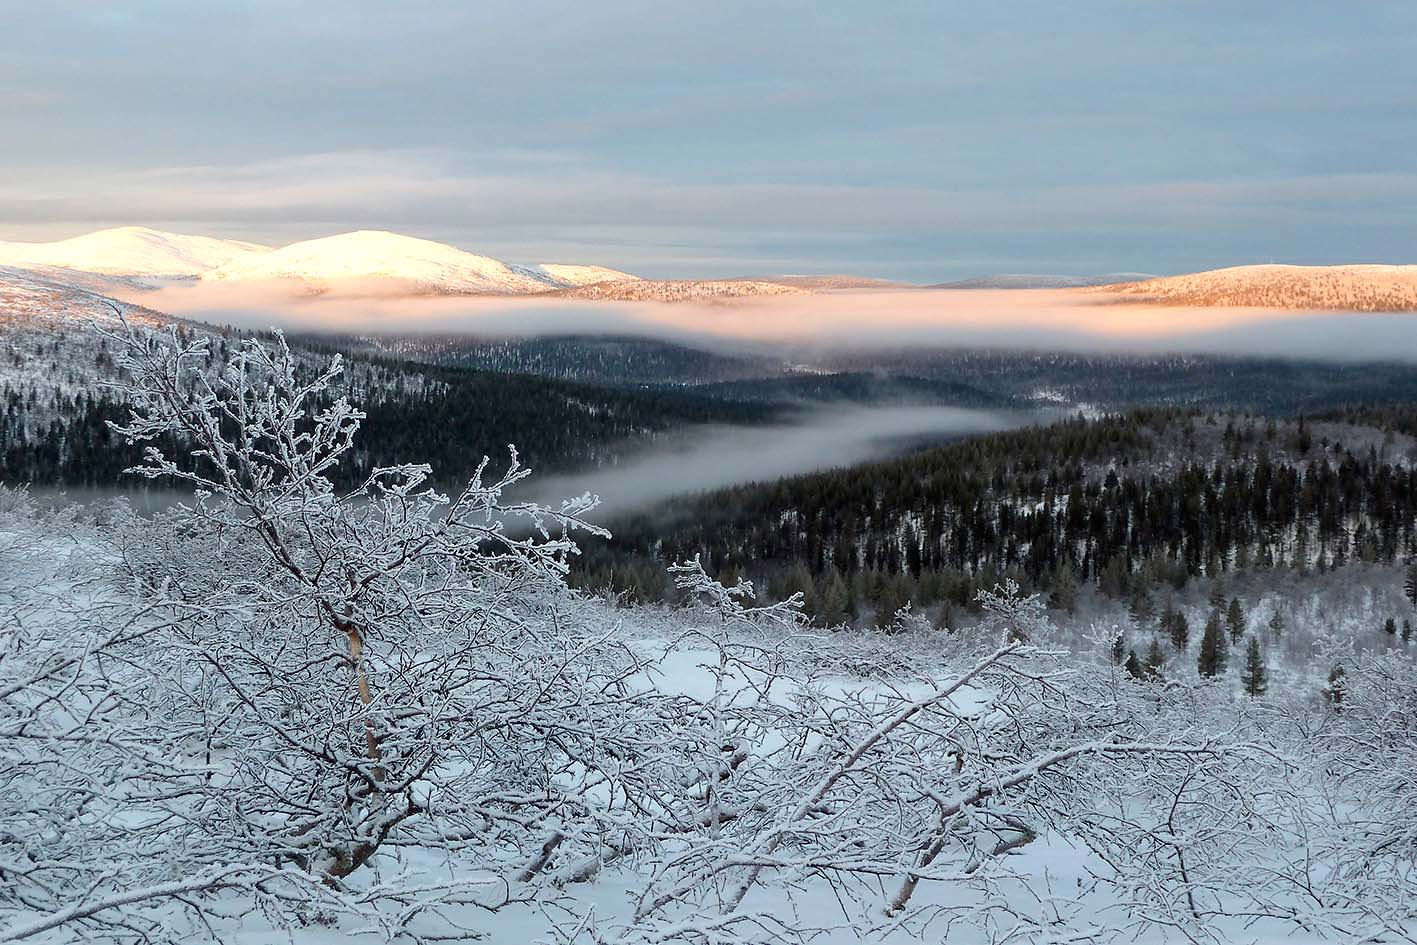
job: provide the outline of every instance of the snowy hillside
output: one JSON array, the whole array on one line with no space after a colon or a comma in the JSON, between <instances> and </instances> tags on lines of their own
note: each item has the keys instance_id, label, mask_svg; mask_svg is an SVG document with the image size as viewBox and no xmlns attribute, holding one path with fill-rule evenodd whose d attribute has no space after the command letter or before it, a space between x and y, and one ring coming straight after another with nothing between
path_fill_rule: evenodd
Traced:
<instances>
[{"instance_id":1,"label":"snowy hillside","mask_svg":"<svg viewBox=\"0 0 1417 945\"><path fill-rule=\"evenodd\" d=\"M1417 265L1356 265L1322 266L1254 265L1235 267L1105 287L1097 290L1126 297L1121 301L1158 302L1163 304L1366 311L1417 311Z\"/></svg>"},{"instance_id":2,"label":"snowy hillside","mask_svg":"<svg viewBox=\"0 0 1417 945\"><path fill-rule=\"evenodd\" d=\"M596 283L638 281L640 277L602 266L546 263L532 267L532 271L552 282L568 287L591 285Z\"/></svg>"},{"instance_id":3,"label":"snowy hillside","mask_svg":"<svg viewBox=\"0 0 1417 945\"><path fill-rule=\"evenodd\" d=\"M193 277L217 267L260 256L270 251L259 244L169 233L142 227L128 226L103 230L56 242L0 242L0 265L31 269L63 269L107 275L158 278Z\"/></svg>"},{"instance_id":4,"label":"snowy hillside","mask_svg":"<svg viewBox=\"0 0 1417 945\"><path fill-rule=\"evenodd\" d=\"M121 332L120 313L131 325L152 328L178 323L189 336L208 338L217 354L208 366L222 366L228 342L215 329L100 294L40 273L0 265L0 406L9 412L0 417L0 447L17 447L13 434L22 429L29 438L41 437L62 416L72 421L77 402L113 396L110 385L122 378L107 340L93 329ZM340 384L351 396L370 397L374 391L400 391L419 395L436 387L421 372L398 366L351 358ZM18 454L0 452L0 479L11 484L42 481L21 474ZM297 347L297 354L307 371L325 364L328 357ZM85 456L84 465L95 472L101 464L96 455Z\"/></svg>"},{"instance_id":5,"label":"snowy hillside","mask_svg":"<svg viewBox=\"0 0 1417 945\"><path fill-rule=\"evenodd\" d=\"M8 337L18 330L40 330L49 331L87 328L91 323L116 324L119 303L102 295L40 273L0 265L0 337ZM121 306L131 321L147 324L157 324L166 317L147 309L125 303Z\"/></svg>"}]
</instances>

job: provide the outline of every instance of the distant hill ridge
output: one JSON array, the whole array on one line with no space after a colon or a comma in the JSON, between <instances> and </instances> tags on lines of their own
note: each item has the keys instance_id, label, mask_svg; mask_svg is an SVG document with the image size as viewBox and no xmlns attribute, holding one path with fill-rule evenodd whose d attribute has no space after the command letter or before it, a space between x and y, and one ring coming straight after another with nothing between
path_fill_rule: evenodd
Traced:
<instances>
[{"instance_id":1,"label":"distant hill ridge","mask_svg":"<svg viewBox=\"0 0 1417 945\"><path fill-rule=\"evenodd\" d=\"M53 274L79 273L132 281L181 279L228 283L283 282L306 291L334 291L355 283L365 290L380 284L390 291L468 294L526 294L556 291L594 284L637 280L634 275L598 265L554 263L520 266L437 242L385 231L363 230L294 243L278 248L248 242L172 233L141 227L117 227L54 242L0 242L0 265Z\"/></svg>"},{"instance_id":2,"label":"distant hill ridge","mask_svg":"<svg viewBox=\"0 0 1417 945\"><path fill-rule=\"evenodd\" d=\"M1216 307L1254 307L1292 309L1389 312L1417 311L1417 265L1370 265L1303 266L1270 264L1242 266L1100 287L1092 291L1113 296L1114 301Z\"/></svg>"},{"instance_id":3,"label":"distant hill ridge","mask_svg":"<svg viewBox=\"0 0 1417 945\"><path fill-rule=\"evenodd\" d=\"M1125 272L1094 275L1027 274L995 274L936 284L928 288L955 289L1025 289L1080 288L1130 282L1152 278L1152 274L1144 273Z\"/></svg>"},{"instance_id":4,"label":"distant hill ridge","mask_svg":"<svg viewBox=\"0 0 1417 945\"><path fill-rule=\"evenodd\" d=\"M381 230L361 230L273 247L251 242L172 233L141 226L122 226L52 242L0 241L0 267L12 267L100 293L157 287L177 281L218 286L252 285L294 294L377 295L543 295L582 300L680 302L716 302L742 298L840 290L868 291L913 288L898 283L847 275L781 275L733 279L644 279L623 271L593 264L564 263L514 264L444 243ZM998 274L921 287L927 289L1071 289L1095 294L1095 301L1222 307L1367 311L1417 311L1417 265L1352 265L1325 266L1251 265L1159 278L1140 273L1111 273L1098 275Z\"/></svg>"}]
</instances>

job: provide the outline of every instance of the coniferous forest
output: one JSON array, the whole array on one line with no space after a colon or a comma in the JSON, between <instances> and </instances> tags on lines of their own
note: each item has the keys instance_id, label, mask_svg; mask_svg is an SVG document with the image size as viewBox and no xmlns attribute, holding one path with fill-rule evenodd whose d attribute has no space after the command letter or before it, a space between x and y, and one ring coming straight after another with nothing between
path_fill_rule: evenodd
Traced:
<instances>
[{"instance_id":1,"label":"coniferous forest","mask_svg":"<svg viewBox=\"0 0 1417 945\"><path fill-rule=\"evenodd\" d=\"M613 541L588 548L580 580L589 586L619 583L634 593L656 598L667 588L653 577L655 559L674 560L699 554L719 572L764 577L782 595L802 591L828 624L869 605L885 615L904 603L968 605L977 589L1009 576L1021 584L1065 597L1076 583L1090 583L1120 599L1147 584L1182 586L1190 578L1253 568L1332 569L1350 561L1401 563L1417 557L1417 470L1397 439L1416 416L1404 410L1350 410L1331 417L1285 419L1168 409L1085 418L975 438L872 464L687 497L637 515L612 520Z\"/></svg>"}]
</instances>

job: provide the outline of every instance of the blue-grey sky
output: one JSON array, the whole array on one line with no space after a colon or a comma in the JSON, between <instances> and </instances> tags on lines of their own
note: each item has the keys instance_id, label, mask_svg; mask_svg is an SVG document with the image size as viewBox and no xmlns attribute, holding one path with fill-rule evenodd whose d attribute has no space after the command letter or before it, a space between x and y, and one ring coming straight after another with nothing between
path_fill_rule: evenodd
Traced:
<instances>
[{"instance_id":1,"label":"blue-grey sky","mask_svg":"<svg viewBox=\"0 0 1417 945\"><path fill-rule=\"evenodd\" d=\"M1417 3L1120 0L1116 2L764 2L416 0L122 0L0 0L0 239L50 239L126 223L280 243L357 228L393 229L520 261L585 260L658 276L843 271L928 282L989 272L1174 272L1247 262L1417 261Z\"/></svg>"}]
</instances>

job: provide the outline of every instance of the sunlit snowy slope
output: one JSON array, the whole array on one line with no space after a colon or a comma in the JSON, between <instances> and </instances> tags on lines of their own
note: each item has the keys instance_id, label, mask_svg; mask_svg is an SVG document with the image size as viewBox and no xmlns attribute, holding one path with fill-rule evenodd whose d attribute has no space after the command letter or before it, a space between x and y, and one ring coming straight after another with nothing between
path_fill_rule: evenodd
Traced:
<instances>
[{"instance_id":1,"label":"sunlit snowy slope","mask_svg":"<svg viewBox=\"0 0 1417 945\"><path fill-rule=\"evenodd\" d=\"M165 278L197 276L214 268L263 255L270 251L268 247L252 243L169 233L142 227L129 226L103 230L56 242L0 242L0 265L34 269L60 268L104 275Z\"/></svg>"}]
</instances>

